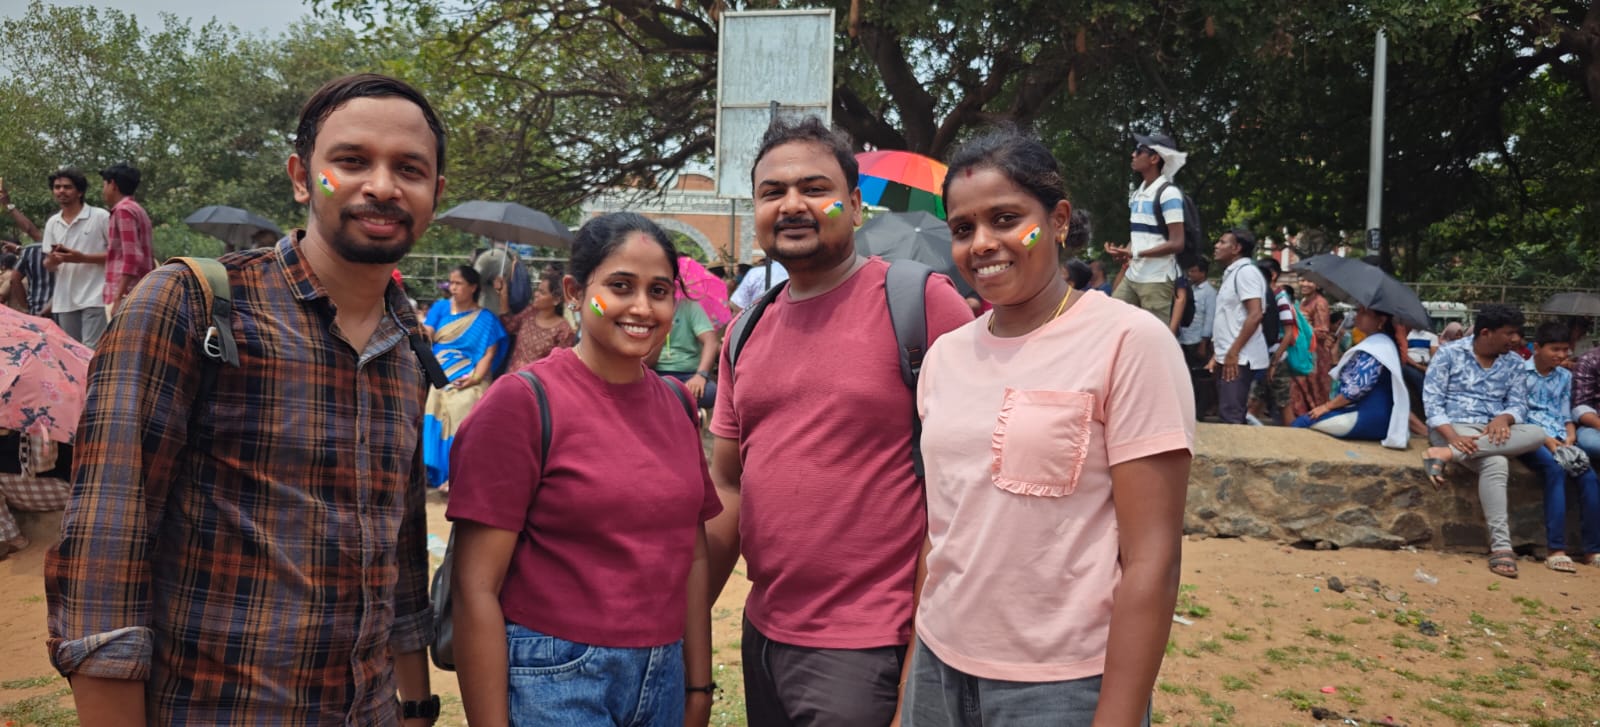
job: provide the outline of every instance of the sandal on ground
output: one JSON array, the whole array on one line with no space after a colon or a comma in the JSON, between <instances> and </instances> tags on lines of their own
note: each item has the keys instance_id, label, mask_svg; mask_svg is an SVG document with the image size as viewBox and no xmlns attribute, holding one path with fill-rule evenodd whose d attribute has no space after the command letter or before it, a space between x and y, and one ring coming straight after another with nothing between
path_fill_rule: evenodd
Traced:
<instances>
[{"instance_id":1,"label":"sandal on ground","mask_svg":"<svg viewBox=\"0 0 1600 727\"><path fill-rule=\"evenodd\" d=\"M1578 558L1578 562L1590 566L1600 566L1600 554L1591 553L1583 555Z\"/></svg>"},{"instance_id":2,"label":"sandal on ground","mask_svg":"<svg viewBox=\"0 0 1600 727\"><path fill-rule=\"evenodd\" d=\"M1488 561L1488 566L1491 572L1504 577L1513 579L1518 577L1518 570L1515 552L1508 550L1492 552Z\"/></svg>"},{"instance_id":3,"label":"sandal on ground","mask_svg":"<svg viewBox=\"0 0 1600 727\"><path fill-rule=\"evenodd\" d=\"M1574 560L1570 557L1564 554L1559 554L1547 557L1545 563L1550 570L1563 573L1576 573L1576 566Z\"/></svg>"},{"instance_id":4,"label":"sandal on ground","mask_svg":"<svg viewBox=\"0 0 1600 727\"><path fill-rule=\"evenodd\" d=\"M1447 461L1435 458L1425 458L1423 462L1425 473L1436 489L1443 489L1446 484L1444 473L1446 462Z\"/></svg>"}]
</instances>

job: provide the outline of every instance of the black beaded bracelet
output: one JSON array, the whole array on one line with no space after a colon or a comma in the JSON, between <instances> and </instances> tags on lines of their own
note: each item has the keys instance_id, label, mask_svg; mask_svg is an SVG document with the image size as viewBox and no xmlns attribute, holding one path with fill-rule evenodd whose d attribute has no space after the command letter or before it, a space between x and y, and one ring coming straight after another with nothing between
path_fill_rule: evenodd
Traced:
<instances>
[{"instance_id":1,"label":"black beaded bracelet","mask_svg":"<svg viewBox=\"0 0 1600 727\"><path fill-rule=\"evenodd\" d=\"M702 686L686 686L685 689L686 693L692 693L697 692L712 695L720 688L714 681L709 684Z\"/></svg>"}]
</instances>

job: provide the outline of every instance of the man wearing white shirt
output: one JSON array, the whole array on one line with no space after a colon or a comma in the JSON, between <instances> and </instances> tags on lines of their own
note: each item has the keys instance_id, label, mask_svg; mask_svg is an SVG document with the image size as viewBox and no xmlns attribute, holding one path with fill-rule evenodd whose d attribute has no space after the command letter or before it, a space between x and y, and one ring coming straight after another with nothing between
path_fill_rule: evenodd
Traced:
<instances>
[{"instance_id":1,"label":"man wearing white shirt","mask_svg":"<svg viewBox=\"0 0 1600 727\"><path fill-rule=\"evenodd\" d=\"M76 169L64 168L50 175L49 180L52 194L61 210L49 218L41 233L18 209L7 207L22 229L42 243L45 268L55 274L55 286L51 302L51 310L56 321L66 333L91 348L96 345L107 324L106 311L103 297L109 214L106 210L83 203L88 179Z\"/></svg>"},{"instance_id":2,"label":"man wearing white shirt","mask_svg":"<svg viewBox=\"0 0 1600 727\"><path fill-rule=\"evenodd\" d=\"M1215 354L1206 369L1216 375L1219 415L1224 423L1244 424L1250 390L1256 371L1266 369L1270 363L1268 347L1260 327L1264 309L1263 301L1267 293L1266 281L1250 259L1256 243L1252 233L1242 228L1224 233L1214 245L1214 258L1226 268L1218 288L1212 338Z\"/></svg>"},{"instance_id":3,"label":"man wearing white shirt","mask_svg":"<svg viewBox=\"0 0 1600 727\"><path fill-rule=\"evenodd\" d=\"M752 306L758 298L776 285L789 279L787 271L777 260L766 259L764 263L747 271L740 284L730 298L730 302L738 311Z\"/></svg>"}]
</instances>

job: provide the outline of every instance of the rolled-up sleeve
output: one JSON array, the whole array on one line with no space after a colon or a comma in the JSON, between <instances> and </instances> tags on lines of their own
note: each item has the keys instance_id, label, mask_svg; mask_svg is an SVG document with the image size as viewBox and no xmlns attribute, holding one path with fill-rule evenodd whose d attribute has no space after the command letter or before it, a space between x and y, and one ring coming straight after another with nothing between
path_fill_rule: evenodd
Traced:
<instances>
[{"instance_id":1,"label":"rolled-up sleeve","mask_svg":"<svg viewBox=\"0 0 1600 727\"><path fill-rule=\"evenodd\" d=\"M419 446L406 494L406 515L397 541L398 563L398 579L395 592L395 621L391 634L390 643L392 651L397 654L418 651L432 644L435 632L433 614L429 597L429 558L426 548L427 530L425 496L426 490L425 468Z\"/></svg>"},{"instance_id":2,"label":"rolled-up sleeve","mask_svg":"<svg viewBox=\"0 0 1600 727\"><path fill-rule=\"evenodd\" d=\"M142 680L149 676L152 647L151 558L162 523L168 492L187 433L187 411L195 393L191 299L192 278L166 267L125 301L101 342L89 368L86 405L77 434L72 497L63 520L61 541L47 554L48 650L53 664L62 675L82 674L107 678Z\"/></svg>"}]
</instances>

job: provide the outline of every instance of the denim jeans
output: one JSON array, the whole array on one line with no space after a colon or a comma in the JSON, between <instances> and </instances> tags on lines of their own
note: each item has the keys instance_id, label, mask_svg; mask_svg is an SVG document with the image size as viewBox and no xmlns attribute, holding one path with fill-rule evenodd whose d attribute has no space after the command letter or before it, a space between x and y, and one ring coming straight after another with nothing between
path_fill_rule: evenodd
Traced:
<instances>
[{"instance_id":1,"label":"denim jeans","mask_svg":"<svg viewBox=\"0 0 1600 727\"><path fill-rule=\"evenodd\" d=\"M1547 549L1551 551L1567 551L1565 537L1567 533L1567 484L1570 480L1578 488L1583 552L1589 554L1600 554L1600 481L1592 467L1579 477L1570 478L1547 448L1542 446L1519 457L1542 481L1545 498L1544 508L1547 534Z\"/></svg>"},{"instance_id":2,"label":"denim jeans","mask_svg":"<svg viewBox=\"0 0 1600 727\"><path fill-rule=\"evenodd\" d=\"M507 624L510 717L512 724L525 727L549 725L575 726L680 727L684 719L685 679L681 641L653 648L619 648L592 646L552 637L515 624Z\"/></svg>"},{"instance_id":3,"label":"denim jeans","mask_svg":"<svg viewBox=\"0 0 1600 727\"><path fill-rule=\"evenodd\" d=\"M918 640L902 711L902 724L906 727L1074 727L1091 725L1098 704L1102 679L1100 675L1074 680L1047 682L1014 682L970 676L945 664ZM1149 726L1149 706L1141 725Z\"/></svg>"},{"instance_id":4,"label":"denim jeans","mask_svg":"<svg viewBox=\"0 0 1600 727\"><path fill-rule=\"evenodd\" d=\"M1600 467L1600 429L1579 425L1576 445L1587 453L1593 466Z\"/></svg>"}]
</instances>

